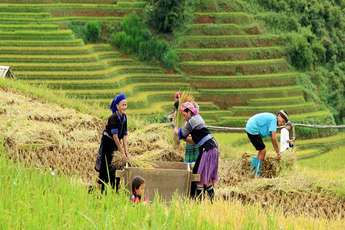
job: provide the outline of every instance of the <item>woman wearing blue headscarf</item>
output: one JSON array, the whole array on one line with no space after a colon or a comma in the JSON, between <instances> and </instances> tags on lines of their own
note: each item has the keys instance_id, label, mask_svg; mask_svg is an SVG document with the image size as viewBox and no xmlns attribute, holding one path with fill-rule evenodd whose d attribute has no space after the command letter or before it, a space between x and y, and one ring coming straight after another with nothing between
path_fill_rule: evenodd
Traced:
<instances>
[{"instance_id":1,"label":"woman wearing blue headscarf","mask_svg":"<svg viewBox=\"0 0 345 230\"><path fill-rule=\"evenodd\" d=\"M99 173L99 178L98 183L101 184L101 191L103 192L105 189L105 183L109 182L113 189L115 186L115 174L116 170L115 166L111 164L113 156L113 151L118 151L122 154L127 158L128 158L127 128L127 119L126 115L127 103L125 94L119 93L113 100L109 108L112 110L112 115L108 119L108 121L102 136L101 145L100 143L99 153L95 168Z\"/></svg>"}]
</instances>

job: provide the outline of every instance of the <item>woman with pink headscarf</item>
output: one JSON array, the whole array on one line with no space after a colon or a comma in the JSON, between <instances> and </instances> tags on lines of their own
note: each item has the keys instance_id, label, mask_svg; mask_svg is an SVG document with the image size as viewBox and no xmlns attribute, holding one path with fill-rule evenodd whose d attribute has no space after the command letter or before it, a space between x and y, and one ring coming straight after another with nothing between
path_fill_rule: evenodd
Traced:
<instances>
[{"instance_id":1,"label":"woman with pink headscarf","mask_svg":"<svg viewBox=\"0 0 345 230\"><path fill-rule=\"evenodd\" d=\"M175 128L175 133L179 139L183 139L189 143L196 144L199 148L199 155L197 159L192 172L200 174L200 181L196 183L192 183L191 194L192 198L202 198L203 193L207 193L211 201L213 200L214 196L214 190L213 186L218 180L218 160L219 156L217 143L214 138L210 132L206 127L205 123L202 117L200 116L199 111L195 103L190 102L186 102L181 105L180 110L186 122L185 126L182 128Z\"/></svg>"}]
</instances>

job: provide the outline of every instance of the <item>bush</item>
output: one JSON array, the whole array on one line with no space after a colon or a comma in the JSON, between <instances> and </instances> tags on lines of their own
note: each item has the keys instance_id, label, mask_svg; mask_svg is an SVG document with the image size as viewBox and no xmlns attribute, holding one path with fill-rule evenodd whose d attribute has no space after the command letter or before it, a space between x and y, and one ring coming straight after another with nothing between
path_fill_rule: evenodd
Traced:
<instances>
[{"instance_id":1,"label":"bush","mask_svg":"<svg viewBox=\"0 0 345 230\"><path fill-rule=\"evenodd\" d=\"M319 64L320 63L325 63L326 61L326 49L321 43L319 40L314 40L311 45L311 47L313 55L313 61L315 65Z\"/></svg>"},{"instance_id":2,"label":"bush","mask_svg":"<svg viewBox=\"0 0 345 230\"><path fill-rule=\"evenodd\" d=\"M152 61L154 57L158 57L156 55L155 48L156 50L156 44L154 41L150 40L146 41L143 41L139 43L138 56L140 60L147 61Z\"/></svg>"},{"instance_id":3,"label":"bush","mask_svg":"<svg viewBox=\"0 0 345 230\"><path fill-rule=\"evenodd\" d=\"M100 39L101 31L101 25L100 23L96 21L94 21L86 23L84 30L85 32L85 37L86 41L91 42L95 42L99 40Z\"/></svg>"},{"instance_id":4,"label":"bush","mask_svg":"<svg viewBox=\"0 0 345 230\"><path fill-rule=\"evenodd\" d=\"M146 12L148 16L148 23L154 28L158 31L164 33L170 33L184 22L184 18L185 0L150 0L148 5L146 9Z\"/></svg>"},{"instance_id":5,"label":"bush","mask_svg":"<svg viewBox=\"0 0 345 230\"><path fill-rule=\"evenodd\" d=\"M287 53L290 63L291 63L297 68L301 70L305 70L310 68L313 62L313 53L311 48L306 38L302 35L295 33L288 35L287 40Z\"/></svg>"},{"instance_id":6,"label":"bush","mask_svg":"<svg viewBox=\"0 0 345 230\"><path fill-rule=\"evenodd\" d=\"M130 45L128 44L132 43L131 39L125 32L121 31L122 32L114 33L113 34L111 40L111 44L117 47L124 52L129 53L130 53L131 50L129 49Z\"/></svg>"},{"instance_id":7,"label":"bush","mask_svg":"<svg viewBox=\"0 0 345 230\"><path fill-rule=\"evenodd\" d=\"M84 22L76 21L71 21L73 22L69 22L68 25L69 29L71 29L77 38L80 38L84 40L85 42L85 38L84 29L85 24Z\"/></svg>"},{"instance_id":8,"label":"bush","mask_svg":"<svg viewBox=\"0 0 345 230\"><path fill-rule=\"evenodd\" d=\"M297 32L299 28L299 24L296 18L284 15L278 14L280 13L268 12L270 13L261 14L257 16L257 18L263 20L266 24L270 25L270 30L274 31L275 32Z\"/></svg>"},{"instance_id":9,"label":"bush","mask_svg":"<svg viewBox=\"0 0 345 230\"><path fill-rule=\"evenodd\" d=\"M102 28L100 40L110 42L111 38L110 40L112 34L120 31L120 27L119 23L107 22L102 22Z\"/></svg>"},{"instance_id":10,"label":"bush","mask_svg":"<svg viewBox=\"0 0 345 230\"><path fill-rule=\"evenodd\" d=\"M73 31L76 36L76 37L80 38L84 40L84 42L96 42L100 40L101 38L101 30L102 24L97 21L89 22L87 23L79 21L75 21L77 22L70 22L68 25L69 28Z\"/></svg>"},{"instance_id":11,"label":"bush","mask_svg":"<svg viewBox=\"0 0 345 230\"><path fill-rule=\"evenodd\" d=\"M163 64L165 68L172 69L176 68L176 67L178 60L178 56L175 50L169 50L168 53L167 51L163 57Z\"/></svg>"},{"instance_id":12,"label":"bush","mask_svg":"<svg viewBox=\"0 0 345 230\"><path fill-rule=\"evenodd\" d=\"M120 31L112 34L111 39L111 44L117 47L124 52L133 54L137 55L140 60L145 61L158 61L162 64L167 68L171 69L176 67L177 60L177 56L175 52L168 45L165 41L155 38L150 31L146 24L143 23L138 16L132 14L125 17L120 27Z\"/></svg>"}]
</instances>

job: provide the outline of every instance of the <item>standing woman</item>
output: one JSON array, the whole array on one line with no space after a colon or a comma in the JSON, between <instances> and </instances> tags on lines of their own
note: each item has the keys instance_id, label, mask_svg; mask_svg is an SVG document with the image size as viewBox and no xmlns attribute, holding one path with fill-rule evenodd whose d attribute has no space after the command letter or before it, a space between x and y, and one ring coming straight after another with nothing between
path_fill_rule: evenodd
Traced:
<instances>
[{"instance_id":1,"label":"standing woman","mask_svg":"<svg viewBox=\"0 0 345 230\"><path fill-rule=\"evenodd\" d=\"M214 190L213 186L218 180L218 162L219 156L217 143L210 132L206 127L203 119L200 115L198 110L195 104L191 102L186 102L181 105L181 111L186 122L185 126L182 128L175 128L175 133L179 139L184 139L187 143L196 144L199 148L199 154L195 164L193 168L193 173L197 173L200 174L200 181L196 183L192 183L191 194L192 198L202 197L203 192L207 192L210 199L212 201L214 197Z\"/></svg>"},{"instance_id":2,"label":"standing woman","mask_svg":"<svg viewBox=\"0 0 345 230\"><path fill-rule=\"evenodd\" d=\"M101 161L100 162L98 183L101 184L101 190L103 194L105 188L105 184L110 182L111 187L114 188L115 186L115 175L116 169L114 165L112 165L113 153L114 151L118 151L122 154L128 159L127 127L127 119L126 115L127 103L125 94L119 93L113 100L110 107L113 113L108 119L108 121L102 136L99 152ZM116 184L116 188L117 190L119 181L118 180Z\"/></svg>"}]
</instances>

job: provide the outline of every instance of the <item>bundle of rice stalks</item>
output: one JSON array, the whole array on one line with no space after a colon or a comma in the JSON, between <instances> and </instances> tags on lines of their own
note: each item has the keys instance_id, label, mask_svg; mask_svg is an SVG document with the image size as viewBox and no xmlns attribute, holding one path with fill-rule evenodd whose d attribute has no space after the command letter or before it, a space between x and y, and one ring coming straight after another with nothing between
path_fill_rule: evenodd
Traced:
<instances>
[{"instance_id":1,"label":"bundle of rice stalks","mask_svg":"<svg viewBox=\"0 0 345 230\"><path fill-rule=\"evenodd\" d=\"M291 169L294 165L296 160L296 155L292 152L287 152L283 153L281 159L279 160L275 157L273 157L274 153L272 153L274 152L266 154L269 156L266 156L261 167L261 177L270 178L276 177L284 171L287 170ZM250 160L251 162L251 157L249 154L245 153L242 155L242 159L241 166L243 171L250 172L252 172Z\"/></svg>"},{"instance_id":2,"label":"bundle of rice stalks","mask_svg":"<svg viewBox=\"0 0 345 230\"><path fill-rule=\"evenodd\" d=\"M193 96L190 92L191 91L183 91L181 95L179 101L179 107L176 116L175 123L175 127L179 127L177 128L183 127L185 122L182 113L180 111L180 107L183 103L187 102L191 102L194 101L194 97Z\"/></svg>"},{"instance_id":3,"label":"bundle of rice stalks","mask_svg":"<svg viewBox=\"0 0 345 230\"><path fill-rule=\"evenodd\" d=\"M124 156L120 155L122 156L116 156L114 160L114 164L117 169L123 169L128 163L128 166L132 167L145 168L153 168L153 163L147 160L138 158L139 157L129 157L127 160Z\"/></svg>"},{"instance_id":4,"label":"bundle of rice stalks","mask_svg":"<svg viewBox=\"0 0 345 230\"><path fill-rule=\"evenodd\" d=\"M190 90L182 92L182 93L179 99L179 107L177 111L176 110L175 127L180 128L184 126L185 122L181 111L180 110L181 105L186 102L192 102L194 101L194 97L193 96L190 92ZM175 135L173 136L174 148L179 150L181 153L183 150L183 149L180 145L180 141L179 141L177 136Z\"/></svg>"}]
</instances>

